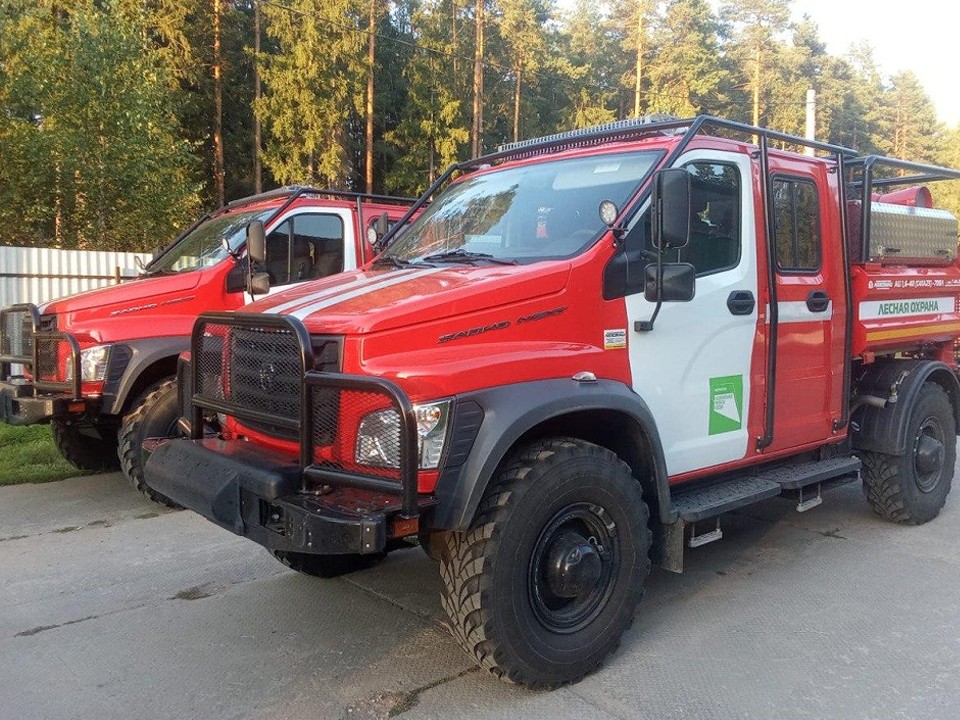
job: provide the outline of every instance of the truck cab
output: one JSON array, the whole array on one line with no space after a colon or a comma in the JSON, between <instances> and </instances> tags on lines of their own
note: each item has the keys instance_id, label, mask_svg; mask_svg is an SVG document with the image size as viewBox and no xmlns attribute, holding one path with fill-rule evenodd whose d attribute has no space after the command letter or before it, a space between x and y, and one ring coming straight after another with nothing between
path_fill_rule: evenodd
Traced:
<instances>
[{"instance_id":1,"label":"truck cab","mask_svg":"<svg viewBox=\"0 0 960 720\"><path fill-rule=\"evenodd\" d=\"M920 525L938 515L952 483L960 400L953 346L960 333L957 219L932 205L921 183L960 178L960 171L877 157L860 157L849 149L710 117L660 122L630 121L518 143L451 169L424 198L458 175L386 253L359 269L260 300L237 314L201 314L179 379L190 439L148 442L147 483L221 526L265 546L279 560L304 573L325 576L355 569L414 539L441 564L442 598L455 637L478 664L504 680L537 687L573 682L598 667L631 622L652 562L680 573L685 551L721 539L723 514L778 495L794 497L799 513L814 509L832 485L861 480L873 511L895 522ZM202 431L212 413L227 419L215 437Z\"/></svg>"},{"instance_id":2,"label":"truck cab","mask_svg":"<svg viewBox=\"0 0 960 720\"><path fill-rule=\"evenodd\" d=\"M270 293L356 268L375 255L376 228L397 222L413 200L293 186L236 201L199 220L153 257L135 280L36 305L19 305L0 310L0 421L15 425L50 423L59 452L78 468L94 470L121 467L134 484L156 500L164 500L143 485L140 456L143 433L161 434L173 428L178 415L174 379L178 355L189 348L190 333L197 316L208 310L233 311L253 299L246 284L250 271L258 271L269 281ZM247 227L253 222L265 225L266 257L261 267L250 268L245 250Z\"/></svg>"}]
</instances>

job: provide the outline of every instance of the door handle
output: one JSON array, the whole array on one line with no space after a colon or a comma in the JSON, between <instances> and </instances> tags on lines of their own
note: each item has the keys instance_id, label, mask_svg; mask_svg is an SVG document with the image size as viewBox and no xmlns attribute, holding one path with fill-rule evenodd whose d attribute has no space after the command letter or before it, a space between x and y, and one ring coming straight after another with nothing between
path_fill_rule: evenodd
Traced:
<instances>
[{"instance_id":1,"label":"door handle","mask_svg":"<svg viewBox=\"0 0 960 720\"><path fill-rule=\"evenodd\" d=\"M811 312L818 313L825 312L829 305L830 299L827 293L821 290L811 290L806 299L806 306Z\"/></svg>"},{"instance_id":2,"label":"door handle","mask_svg":"<svg viewBox=\"0 0 960 720\"><path fill-rule=\"evenodd\" d=\"M732 315L748 315L753 312L755 305L755 299L752 292L748 290L734 290L729 295L727 301L727 306Z\"/></svg>"}]
</instances>

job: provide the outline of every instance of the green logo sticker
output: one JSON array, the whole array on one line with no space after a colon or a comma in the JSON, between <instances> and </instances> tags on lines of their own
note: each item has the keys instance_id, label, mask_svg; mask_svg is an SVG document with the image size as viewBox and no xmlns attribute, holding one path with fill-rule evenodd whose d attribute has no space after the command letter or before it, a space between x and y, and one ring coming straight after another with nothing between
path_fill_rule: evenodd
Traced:
<instances>
[{"instance_id":1,"label":"green logo sticker","mask_svg":"<svg viewBox=\"0 0 960 720\"><path fill-rule=\"evenodd\" d=\"M710 378L709 434L713 435L742 429L743 393L743 384L742 375Z\"/></svg>"}]
</instances>

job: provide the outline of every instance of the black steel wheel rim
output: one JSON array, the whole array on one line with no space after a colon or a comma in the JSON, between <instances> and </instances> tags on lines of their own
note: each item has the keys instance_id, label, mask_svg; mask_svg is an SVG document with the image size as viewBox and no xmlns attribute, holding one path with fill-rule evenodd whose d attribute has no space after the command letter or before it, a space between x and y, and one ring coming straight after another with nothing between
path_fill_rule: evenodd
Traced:
<instances>
[{"instance_id":1,"label":"black steel wheel rim","mask_svg":"<svg viewBox=\"0 0 960 720\"><path fill-rule=\"evenodd\" d=\"M605 607L613 590L621 561L620 545L615 521L603 507L592 503L575 503L557 512L540 533L531 556L528 574L528 594L532 609L539 622L549 631L561 634L575 633L590 624Z\"/></svg>"},{"instance_id":2,"label":"black steel wheel rim","mask_svg":"<svg viewBox=\"0 0 960 720\"><path fill-rule=\"evenodd\" d=\"M943 429L938 419L933 416L929 416L920 424L918 432L914 442L913 457L916 484L921 492L930 493L937 487L943 470L945 438Z\"/></svg>"}]
</instances>

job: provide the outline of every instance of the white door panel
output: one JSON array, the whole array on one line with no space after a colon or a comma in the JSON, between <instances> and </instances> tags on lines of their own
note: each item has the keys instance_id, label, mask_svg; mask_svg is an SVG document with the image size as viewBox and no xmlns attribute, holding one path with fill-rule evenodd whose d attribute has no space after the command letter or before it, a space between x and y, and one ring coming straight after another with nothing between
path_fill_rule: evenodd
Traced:
<instances>
[{"instance_id":1,"label":"white door panel","mask_svg":"<svg viewBox=\"0 0 960 720\"><path fill-rule=\"evenodd\" d=\"M640 294L625 298L630 331L629 356L634 389L648 404L657 422L664 451L668 474L673 475L744 458L749 446L747 415L750 399L750 367L756 332L757 305L749 315L733 315L727 307L727 298L733 290L748 290L758 297L752 172L749 157L737 154L700 150L685 154L680 164L708 160L737 166L741 183L740 260L737 267L697 278L695 298L689 302L663 303L652 332L633 332L634 321L650 319L655 307Z\"/></svg>"}]
</instances>

